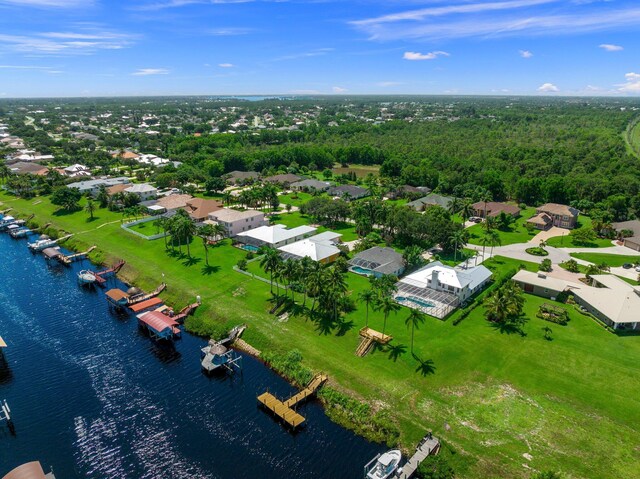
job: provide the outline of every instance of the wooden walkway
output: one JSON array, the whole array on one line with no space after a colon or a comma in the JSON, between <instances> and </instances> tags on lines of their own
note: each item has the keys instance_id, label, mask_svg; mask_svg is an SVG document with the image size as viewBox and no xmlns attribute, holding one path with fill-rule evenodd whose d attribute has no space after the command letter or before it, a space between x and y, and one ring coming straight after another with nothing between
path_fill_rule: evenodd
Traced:
<instances>
[{"instance_id":1,"label":"wooden walkway","mask_svg":"<svg viewBox=\"0 0 640 479\"><path fill-rule=\"evenodd\" d=\"M288 425L294 429L304 423L305 418L293 409L296 405L314 394L328 379L326 375L319 373L310 381L307 387L285 401L280 400L268 392L263 393L257 398L260 403L282 420Z\"/></svg>"},{"instance_id":2,"label":"wooden walkway","mask_svg":"<svg viewBox=\"0 0 640 479\"><path fill-rule=\"evenodd\" d=\"M425 437L418 446L414 454L405 465L402 466L402 472L399 476L399 479L408 479L412 477L420 464L422 462L431 454L436 454L440 446L439 440L434 437Z\"/></svg>"},{"instance_id":3,"label":"wooden walkway","mask_svg":"<svg viewBox=\"0 0 640 479\"><path fill-rule=\"evenodd\" d=\"M95 245L91 247L85 252L82 252L69 255L60 255L58 258L60 262L66 265L72 264L71 263L75 260L81 258L83 258L93 251L96 247Z\"/></svg>"},{"instance_id":4,"label":"wooden walkway","mask_svg":"<svg viewBox=\"0 0 640 479\"><path fill-rule=\"evenodd\" d=\"M367 327L363 327L359 332L360 336L360 342L355 354L359 357L365 356L369 351L375 342L383 345L389 343L393 339L392 336L384 334Z\"/></svg>"},{"instance_id":5,"label":"wooden walkway","mask_svg":"<svg viewBox=\"0 0 640 479\"><path fill-rule=\"evenodd\" d=\"M159 295L166 287L166 283L163 283L157 287L153 292L147 294L143 293L129 298L128 301L128 305L133 305L147 300Z\"/></svg>"}]
</instances>

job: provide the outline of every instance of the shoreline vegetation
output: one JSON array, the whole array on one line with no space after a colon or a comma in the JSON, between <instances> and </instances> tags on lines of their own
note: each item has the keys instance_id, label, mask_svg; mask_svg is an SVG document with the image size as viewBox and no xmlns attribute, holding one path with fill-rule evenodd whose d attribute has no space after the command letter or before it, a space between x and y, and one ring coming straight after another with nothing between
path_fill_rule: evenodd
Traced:
<instances>
[{"instance_id":1,"label":"shoreline vegetation","mask_svg":"<svg viewBox=\"0 0 640 479\"><path fill-rule=\"evenodd\" d=\"M295 314L284 322L269 313L269 284L235 272L232 267L248 253L230 246L229 239L209 247L210 266L204 267L204 250L199 240L191 243L191 256L165 249L162 239L149 242L122 229L120 215L100 208L90 221L84 212L62 213L45 196L25 201L0 192L0 209L11 208L23 218L35 213L32 225L52 224L45 233L58 236L74 233L62 246L79 252L96 245L89 259L105 265L121 258L128 261L119 278L143 289L152 289L161 278L169 284L164 299L178 308L200 294L204 305L184 323L188 332L205 337L219 337L237 323L248 323L245 341L262 352L259 359L294 384L303 386L314 370L328 373L331 382L318 395L329 419L371 440L397 445L409 453L429 429L444 441L447 458L459 477L527 478L527 470L565 470L585 478L594 473L600 477L633 477L640 469L640 464L630 461L625 451L634 446L640 410L628 402L634 390L627 377L635 367L639 348L629 341L624 343L572 308L566 308L570 321L566 326L554 325L551 341L539 331L550 323L536 317L543 299L527 295L523 313L527 319L518 335L487 322L479 298L444 321L429 317L416 334L416 355L408 355L409 333L404 324L405 309L388 319L397 349L375 349L365 358L355 357L359 327L364 324L364 312L357 309L343 319L350 327L343 333L319 330L313 322ZM536 272L537 264L497 257L486 262L496 273L495 281L482 295L498 289L520 267ZM606 469L593 461L599 449L593 436L611 437L616 445ZM361 276L349 275L348 284L354 296L369 283ZM369 325L382 328L382 313L372 311ZM619 391L615 397L601 393L613 384ZM549 375L547 367L553 367L557 374Z\"/></svg>"}]
</instances>

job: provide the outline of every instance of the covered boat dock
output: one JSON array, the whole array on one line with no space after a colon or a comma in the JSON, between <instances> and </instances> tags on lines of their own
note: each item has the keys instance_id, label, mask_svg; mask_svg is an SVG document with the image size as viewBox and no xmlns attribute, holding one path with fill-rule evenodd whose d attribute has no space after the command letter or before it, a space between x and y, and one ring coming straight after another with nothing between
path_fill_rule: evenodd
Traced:
<instances>
[{"instance_id":1,"label":"covered boat dock","mask_svg":"<svg viewBox=\"0 0 640 479\"><path fill-rule=\"evenodd\" d=\"M109 304L117 308L122 308L127 306L129 299L129 295L125 292L119 289L116 288L109 290L105 293L107 300Z\"/></svg>"},{"instance_id":2,"label":"covered boat dock","mask_svg":"<svg viewBox=\"0 0 640 479\"><path fill-rule=\"evenodd\" d=\"M148 331L154 340L169 340L180 336L181 331L178 327L178 323L168 316L158 311L150 311L138 315L139 325Z\"/></svg>"}]
</instances>

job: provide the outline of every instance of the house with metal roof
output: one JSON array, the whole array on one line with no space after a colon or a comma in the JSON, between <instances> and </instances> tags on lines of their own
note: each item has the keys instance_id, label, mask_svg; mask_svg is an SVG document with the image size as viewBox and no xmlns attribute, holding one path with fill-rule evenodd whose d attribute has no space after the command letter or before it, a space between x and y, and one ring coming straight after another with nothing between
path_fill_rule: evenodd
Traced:
<instances>
[{"instance_id":1,"label":"house with metal roof","mask_svg":"<svg viewBox=\"0 0 640 479\"><path fill-rule=\"evenodd\" d=\"M274 248L278 248L301 240L313 235L318 228L304 225L289 229L284 225L278 224L273 226L263 226L247 231L239 233L236 237L237 242L244 244L257 247L266 246Z\"/></svg>"},{"instance_id":2,"label":"house with metal roof","mask_svg":"<svg viewBox=\"0 0 640 479\"><path fill-rule=\"evenodd\" d=\"M130 193L135 194L139 197L141 201L147 201L153 199L157 196L158 190L151 185L146 183L140 184L134 184L128 187L124 190L126 193Z\"/></svg>"},{"instance_id":3,"label":"house with metal roof","mask_svg":"<svg viewBox=\"0 0 640 479\"><path fill-rule=\"evenodd\" d=\"M110 178L105 177L96 179L71 183L66 186L69 188L77 188L81 193L85 194L87 193L93 196L97 195L103 185L106 188L120 184L129 184L130 182L129 178L125 177Z\"/></svg>"},{"instance_id":4,"label":"house with metal roof","mask_svg":"<svg viewBox=\"0 0 640 479\"><path fill-rule=\"evenodd\" d=\"M439 318L443 318L454 310L459 305L484 288L491 278L492 272L482 265L466 269L444 265L440 261L435 261L401 279L397 284L397 291L394 297L399 304L415 309L419 309L425 313Z\"/></svg>"},{"instance_id":5,"label":"house with metal roof","mask_svg":"<svg viewBox=\"0 0 640 479\"><path fill-rule=\"evenodd\" d=\"M349 261L350 267L350 271L362 275L379 277L385 275L394 275L399 277L405 271L405 261L402 255L392 248L375 246L357 254Z\"/></svg>"},{"instance_id":6,"label":"house with metal roof","mask_svg":"<svg viewBox=\"0 0 640 479\"><path fill-rule=\"evenodd\" d=\"M298 260L307 257L314 261L326 264L333 262L338 258L341 252L337 245L340 241L341 234L332 232L325 232L278 248L282 255L283 259L293 259Z\"/></svg>"}]
</instances>

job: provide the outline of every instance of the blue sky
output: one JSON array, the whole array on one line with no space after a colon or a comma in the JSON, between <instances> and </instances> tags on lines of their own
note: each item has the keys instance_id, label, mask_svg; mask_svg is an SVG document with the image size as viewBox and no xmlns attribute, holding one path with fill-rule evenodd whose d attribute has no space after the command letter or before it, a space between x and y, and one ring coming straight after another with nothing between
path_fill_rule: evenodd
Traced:
<instances>
[{"instance_id":1,"label":"blue sky","mask_svg":"<svg viewBox=\"0 0 640 479\"><path fill-rule=\"evenodd\" d=\"M433 94L640 95L640 3L636 0L291 0L0 0L0 97L226 94Z\"/></svg>"}]
</instances>

